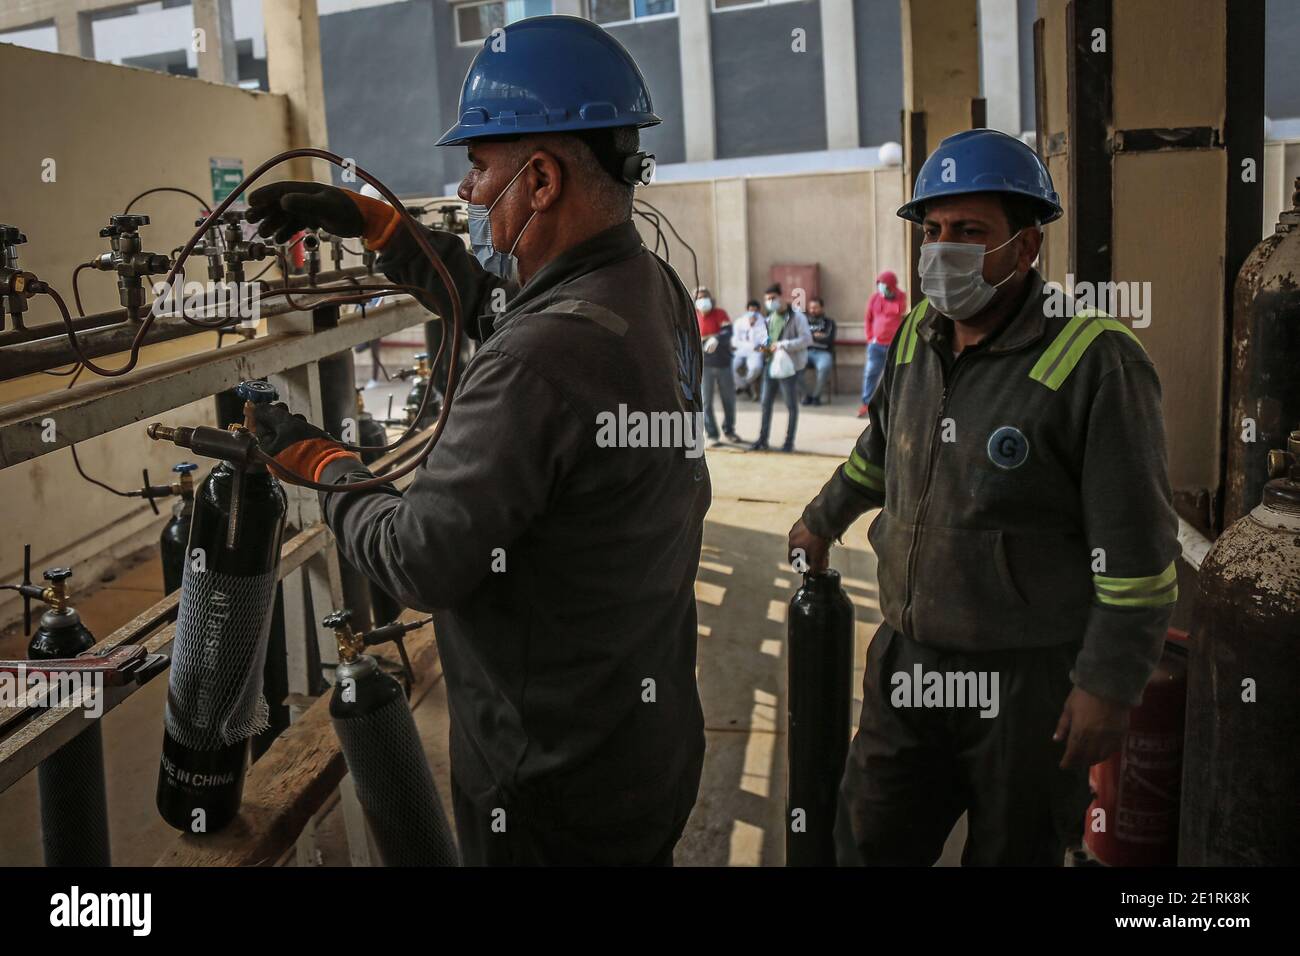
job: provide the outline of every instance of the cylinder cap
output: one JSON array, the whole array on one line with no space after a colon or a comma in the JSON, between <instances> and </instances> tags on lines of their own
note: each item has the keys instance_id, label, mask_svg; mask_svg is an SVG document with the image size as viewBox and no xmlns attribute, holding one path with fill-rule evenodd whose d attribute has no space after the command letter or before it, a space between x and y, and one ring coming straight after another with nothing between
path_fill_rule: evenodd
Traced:
<instances>
[{"instance_id":1,"label":"cylinder cap","mask_svg":"<svg viewBox=\"0 0 1300 956\"><path fill-rule=\"evenodd\" d=\"M235 392L238 397L246 401L250 401L256 404L266 404L278 400L278 392L269 382L262 380L252 380L242 382L235 388Z\"/></svg>"}]
</instances>

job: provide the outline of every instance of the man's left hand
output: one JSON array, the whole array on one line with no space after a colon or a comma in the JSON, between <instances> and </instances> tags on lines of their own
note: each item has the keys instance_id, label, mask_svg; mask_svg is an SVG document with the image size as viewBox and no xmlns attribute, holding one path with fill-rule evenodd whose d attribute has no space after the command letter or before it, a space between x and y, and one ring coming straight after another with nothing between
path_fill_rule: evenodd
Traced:
<instances>
[{"instance_id":1,"label":"man's left hand","mask_svg":"<svg viewBox=\"0 0 1300 956\"><path fill-rule=\"evenodd\" d=\"M1063 770L1073 767L1089 767L1104 760L1119 748L1128 725L1130 709L1128 705L1097 696L1076 686L1068 696L1053 737L1057 741L1067 740L1065 752L1060 765Z\"/></svg>"},{"instance_id":2,"label":"man's left hand","mask_svg":"<svg viewBox=\"0 0 1300 956\"><path fill-rule=\"evenodd\" d=\"M292 414L284 403L274 403L255 406L256 433L261 449L285 468L310 479L319 480L319 474L324 465L339 457L353 456L339 443L300 414Z\"/></svg>"}]
</instances>

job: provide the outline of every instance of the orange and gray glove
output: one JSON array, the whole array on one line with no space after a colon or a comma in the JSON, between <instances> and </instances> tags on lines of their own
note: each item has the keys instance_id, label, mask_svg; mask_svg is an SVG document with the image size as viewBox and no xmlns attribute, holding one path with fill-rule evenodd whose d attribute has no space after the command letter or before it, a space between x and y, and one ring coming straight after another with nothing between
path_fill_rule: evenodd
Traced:
<instances>
[{"instance_id":1,"label":"orange and gray glove","mask_svg":"<svg viewBox=\"0 0 1300 956\"><path fill-rule=\"evenodd\" d=\"M388 203L348 190L316 182L284 181L261 187L249 195L248 222L259 223L258 234L282 244L303 229L320 229L339 237L361 237L372 251L382 249L400 222L400 214Z\"/></svg>"},{"instance_id":2,"label":"orange and gray glove","mask_svg":"<svg viewBox=\"0 0 1300 956\"><path fill-rule=\"evenodd\" d=\"M322 469L333 460L346 457L358 458L321 429L308 422L303 415L291 413L283 402L255 405L256 434L261 450L275 459L278 464L299 475L318 482Z\"/></svg>"}]
</instances>

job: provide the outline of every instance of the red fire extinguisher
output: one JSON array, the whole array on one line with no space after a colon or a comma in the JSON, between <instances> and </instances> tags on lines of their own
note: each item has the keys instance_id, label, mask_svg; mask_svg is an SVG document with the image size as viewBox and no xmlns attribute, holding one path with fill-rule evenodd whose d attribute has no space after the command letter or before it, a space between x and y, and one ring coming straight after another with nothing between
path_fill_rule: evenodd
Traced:
<instances>
[{"instance_id":1,"label":"red fire extinguisher","mask_svg":"<svg viewBox=\"0 0 1300 956\"><path fill-rule=\"evenodd\" d=\"M306 229L296 234L291 240L289 246L289 260L291 268L294 272L300 270L304 267L306 260L304 248L304 244L301 240L306 235Z\"/></svg>"},{"instance_id":2,"label":"red fire extinguisher","mask_svg":"<svg viewBox=\"0 0 1300 956\"><path fill-rule=\"evenodd\" d=\"M1085 818L1084 843L1098 861L1109 866L1159 866L1176 864L1187 682L1187 632L1169 629L1162 657L1144 690L1142 703L1131 711L1129 727L1120 750L1090 769L1089 780L1094 797Z\"/></svg>"}]
</instances>

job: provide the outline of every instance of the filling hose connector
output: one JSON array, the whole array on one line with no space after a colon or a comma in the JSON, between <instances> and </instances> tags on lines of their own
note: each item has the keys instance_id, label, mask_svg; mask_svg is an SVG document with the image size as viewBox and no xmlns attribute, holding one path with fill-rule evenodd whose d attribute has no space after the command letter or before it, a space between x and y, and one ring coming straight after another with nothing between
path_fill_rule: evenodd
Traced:
<instances>
[{"instance_id":1,"label":"filling hose connector","mask_svg":"<svg viewBox=\"0 0 1300 956\"><path fill-rule=\"evenodd\" d=\"M146 427L148 438L158 441L169 441L180 447L187 448L202 456L231 462L236 465L248 465L254 461L257 441L254 435L242 425L232 429L224 429L211 426L169 426L156 422Z\"/></svg>"},{"instance_id":2,"label":"filling hose connector","mask_svg":"<svg viewBox=\"0 0 1300 956\"><path fill-rule=\"evenodd\" d=\"M391 642L396 644L409 690L415 678L412 666L403 641L405 635L431 623L434 619L430 617L408 622L394 621L358 635L351 626L352 614L351 609L343 608L334 611L322 620L322 625L335 631L340 663L356 662L366 648Z\"/></svg>"}]
</instances>

